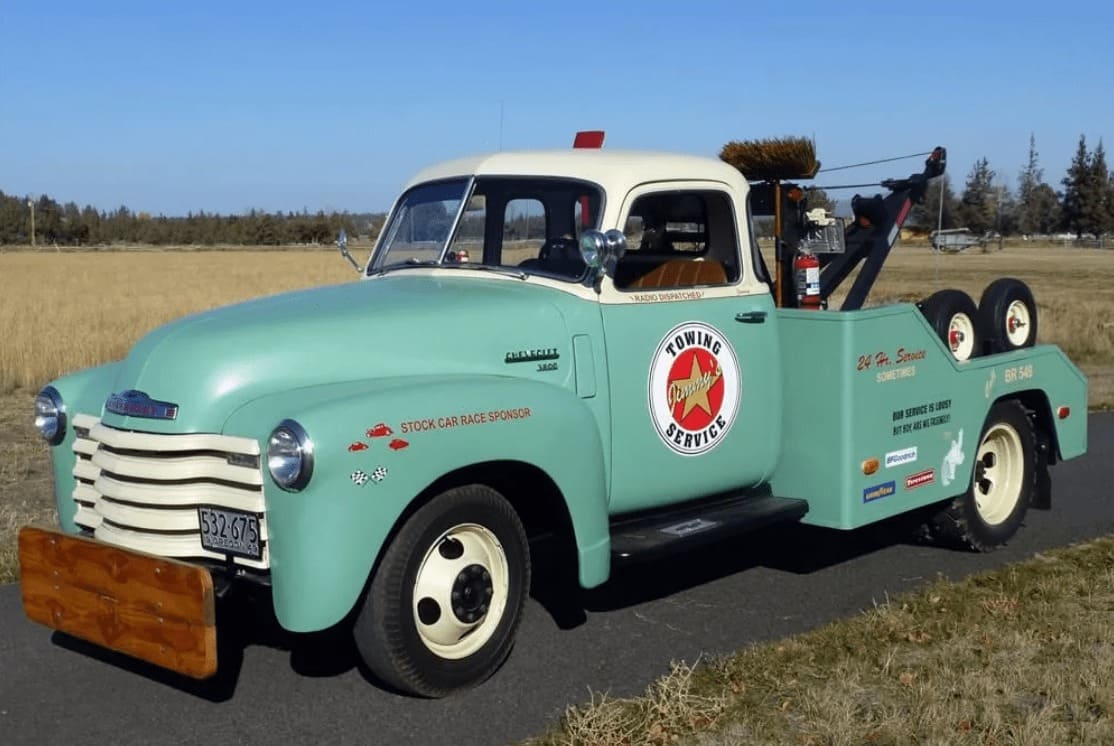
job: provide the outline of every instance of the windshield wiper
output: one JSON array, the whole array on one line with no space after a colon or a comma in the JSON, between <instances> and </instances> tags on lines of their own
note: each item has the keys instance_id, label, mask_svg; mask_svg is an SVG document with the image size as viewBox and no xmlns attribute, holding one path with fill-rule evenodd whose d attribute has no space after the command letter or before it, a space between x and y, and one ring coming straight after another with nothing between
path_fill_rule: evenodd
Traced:
<instances>
[{"instance_id":1,"label":"windshield wiper","mask_svg":"<svg viewBox=\"0 0 1114 746\"><path fill-rule=\"evenodd\" d=\"M502 274L518 278L524 280L528 277L527 273L520 269L507 267L499 265L491 265L476 263L461 262L463 263L450 263L439 265L443 268L466 269L480 270Z\"/></svg>"},{"instance_id":2,"label":"windshield wiper","mask_svg":"<svg viewBox=\"0 0 1114 746\"><path fill-rule=\"evenodd\" d=\"M373 271L371 276L378 276L395 269L417 267L435 267L442 266L438 260L434 260L410 258L405 261L388 264L378 268Z\"/></svg>"}]
</instances>

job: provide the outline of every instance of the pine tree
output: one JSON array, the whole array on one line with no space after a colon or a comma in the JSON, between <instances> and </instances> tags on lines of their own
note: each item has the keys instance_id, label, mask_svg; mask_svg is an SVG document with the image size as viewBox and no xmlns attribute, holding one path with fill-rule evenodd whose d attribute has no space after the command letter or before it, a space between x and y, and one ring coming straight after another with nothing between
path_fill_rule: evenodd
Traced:
<instances>
[{"instance_id":1,"label":"pine tree","mask_svg":"<svg viewBox=\"0 0 1114 746\"><path fill-rule=\"evenodd\" d=\"M1085 219L1088 225L1088 232L1098 236L1114 231L1114 190L1112 190L1111 175L1106 162L1104 147L1101 138L1090 160L1089 186L1093 193L1093 198L1086 203L1089 209Z\"/></svg>"},{"instance_id":2,"label":"pine tree","mask_svg":"<svg viewBox=\"0 0 1114 746\"><path fill-rule=\"evenodd\" d=\"M1084 214L1086 197L1090 175L1090 159L1086 144L1085 135L1081 135L1076 152L1065 177L1061 182L1064 187L1063 197L1061 203L1061 215L1064 228L1075 233L1079 238L1085 230L1084 223Z\"/></svg>"},{"instance_id":3,"label":"pine tree","mask_svg":"<svg viewBox=\"0 0 1114 746\"><path fill-rule=\"evenodd\" d=\"M939 220L941 228L948 229L956 227L956 218L957 200L952 189L949 175L945 174L931 180L927 186L924 201L914 206L910 214L909 223L929 231L936 230ZM941 191L943 191L943 208L942 217L940 212L941 198Z\"/></svg>"},{"instance_id":4,"label":"pine tree","mask_svg":"<svg viewBox=\"0 0 1114 746\"><path fill-rule=\"evenodd\" d=\"M1043 171L1038 164L1038 155L1035 145L1035 137L1031 132L1027 164L1019 175L1017 200L1018 210L1017 216L1018 230L1025 235L1040 232L1041 214L1042 206L1038 204L1039 187L1042 185Z\"/></svg>"},{"instance_id":5,"label":"pine tree","mask_svg":"<svg viewBox=\"0 0 1114 746\"><path fill-rule=\"evenodd\" d=\"M997 223L998 211L998 199L993 183L995 172L989 168L988 160L984 157L976 161L968 175L965 187L958 209L958 219L975 234L981 234L993 229Z\"/></svg>"}]
</instances>

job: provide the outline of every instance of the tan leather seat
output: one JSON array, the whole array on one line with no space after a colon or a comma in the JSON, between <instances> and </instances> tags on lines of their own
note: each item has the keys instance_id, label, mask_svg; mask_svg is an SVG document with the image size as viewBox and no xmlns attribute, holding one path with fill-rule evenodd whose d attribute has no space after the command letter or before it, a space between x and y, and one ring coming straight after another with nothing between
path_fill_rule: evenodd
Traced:
<instances>
[{"instance_id":1,"label":"tan leather seat","mask_svg":"<svg viewBox=\"0 0 1114 746\"><path fill-rule=\"evenodd\" d=\"M666 262L639 278L628 286L632 288L667 288L690 287L702 285L719 285L728 283L724 266L719 261L697 261L686 259L675 259Z\"/></svg>"}]
</instances>

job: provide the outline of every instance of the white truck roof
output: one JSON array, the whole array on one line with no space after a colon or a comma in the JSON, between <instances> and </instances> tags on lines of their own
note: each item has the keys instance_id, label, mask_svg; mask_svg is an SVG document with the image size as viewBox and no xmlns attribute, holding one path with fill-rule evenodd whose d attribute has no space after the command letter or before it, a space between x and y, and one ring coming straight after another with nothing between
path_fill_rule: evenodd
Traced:
<instances>
[{"instance_id":1,"label":"white truck roof","mask_svg":"<svg viewBox=\"0 0 1114 746\"><path fill-rule=\"evenodd\" d=\"M508 151L473 156L441 163L422 169L407 185L406 189L420 182L471 175L530 176L549 176L579 178L597 183L607 191L624 191L637 184L655 181L682 180L710 180L729 184L745 197L748 187L739 170L715 158L670 153L590 149L563 149L558 150Z\"/></svg>"}]
</instances>

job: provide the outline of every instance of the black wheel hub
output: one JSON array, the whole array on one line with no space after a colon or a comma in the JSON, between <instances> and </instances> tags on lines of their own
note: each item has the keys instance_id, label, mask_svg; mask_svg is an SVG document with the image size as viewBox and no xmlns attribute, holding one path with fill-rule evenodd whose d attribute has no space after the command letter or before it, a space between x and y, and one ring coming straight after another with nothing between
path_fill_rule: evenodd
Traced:
<instances>
[{"instance_id":1,"label":"black wheel hub","mask_svg":"<svg viewBox=\"0 0 1114 746\"><path fill-rule=\"evenodd\" d=\"M464 568L455 579L451 592L452 610L457 619L466 624L475 623L487 612L493 592L493 586L490 574L482 565L474 564Z\"/></svg>"},{"instance_id":2,"label":"black wheel hub","mask_svg":"<svg viewBox=\"0 0 1114 746\"><path fill-rule=\"evenodd\" d=\"M995 466L996 462L996 455L992 452L987 452L983 458L975 462L975 473L974 478L976 483L984 495L988 493L993 485L992 481L986 477L986 470Z\"/></svg>"}]
</instances>

